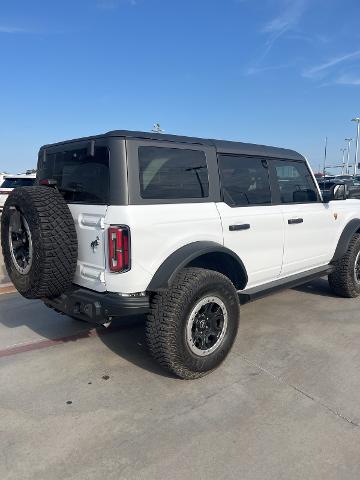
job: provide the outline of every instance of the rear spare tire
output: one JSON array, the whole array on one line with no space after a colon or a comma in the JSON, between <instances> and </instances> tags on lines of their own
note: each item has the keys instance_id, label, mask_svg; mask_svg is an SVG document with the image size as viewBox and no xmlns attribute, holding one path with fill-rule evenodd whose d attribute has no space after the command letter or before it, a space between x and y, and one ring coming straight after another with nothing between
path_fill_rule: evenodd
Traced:
<instances>
[{"instance_id":1,"label":"rear spare tire","mask_svg":"<svg viewBox=\"0 0 360 480\"><path fill-rule=\"evenodd\" d=\"M1 220L1 243L6 269L11 280L19 292L26 298L50 298L60 295L70 287L75 273L78 247L76 230L71 213L61 194L53 188L41 186L19 187L12 191L5 203Z\"/></svg>"}]
</instances>

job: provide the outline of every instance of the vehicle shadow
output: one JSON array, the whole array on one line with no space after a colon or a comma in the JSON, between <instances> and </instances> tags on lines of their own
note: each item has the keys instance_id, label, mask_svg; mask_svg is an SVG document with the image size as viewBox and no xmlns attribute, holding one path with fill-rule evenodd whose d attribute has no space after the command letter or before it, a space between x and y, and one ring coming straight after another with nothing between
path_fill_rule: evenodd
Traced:
<instances>
[{"instance_id":1,"label":"vehicle shadow","mask_svg":"<svg viewBox=\"0 0 360 480\"><path fill-rule=\"evenodd\" d=\"M108 348L117 355L145 370L166 377L175 378L160 367L151 357L147 349L145 339L145 316L134 316L116 320L107 328L76 320L67 316L59 314L44 306L41 301L24 299L18 293L5 295L0 297L0 349L6 349L15 345L26 343L36 343L44 339L59 341L63 343L70 343L83 340L89 337L97 337Z\"/></svg>"},{"instance_id":2,"label":"vehicle shadow","mask_svg":"<svg viewBox=\"0 0 360 480\"><path fill-rule=\"evenodd\" d=\"M98 328L99 338L112 352L139 367L161 376L169 378L177 378L168 372L159 365L150 355L147 348L145 336L145 316L141 316L137 317L133 316L128 318L114 320L110 327L106 329L102 327Z\"/></svg>"},{"instance_id":3,"label":"vehicle shadow","mask_svg":"<svg viewBox=\"0 0 360 480\"><path fill-rule=\"evenodd\" d=\"M308 293L315 295L335 298L339 297L333 293L330 288L328 282L326 278L320 278L310 282L297 287L294 287L293 290L301 292Z\"/></svg>"}]
</instances>

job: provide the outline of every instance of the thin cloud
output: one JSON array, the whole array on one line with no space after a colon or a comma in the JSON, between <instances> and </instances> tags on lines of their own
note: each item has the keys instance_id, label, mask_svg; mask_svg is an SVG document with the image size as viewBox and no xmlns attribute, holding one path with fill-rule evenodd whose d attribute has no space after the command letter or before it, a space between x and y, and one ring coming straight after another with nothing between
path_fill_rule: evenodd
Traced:
<instances>
[{"instance_id":1,"label":"thin cloud","mask_svg":"<svg viewBox=\"0 0 360 480\"><path fill-rule=\"evenodd\" d=\"M356 76L357 75L347 74L343 74L338 77L335 82L336 84L345 85L360 86L360 75Z\"/></svg>"},{"instance_id":2,"label":"thin cloud","mask_svg":"<svg viewBox=\"0 0 360 480\"><path fill-rule=\"evenodd\" d=\"M328 72L328 70L343 63L360 57L360 50L357 50L350 53L340 56L334 57L326 62L306 70L303 72L303 76L307 78L317 78L325 76Z\"/></svg>"},{"instance_id":3,"label":"thin cloud","mask_svg":"<svg viewBox=\"0 0 360 480\"><path fill-rule=\"evenodd\" d=\"M249 75L258 73L262 71L261 65L272 49L275 44L283 35L295 30L303 15L306 9L308 0L286 0L281 2L282 9L281 13L269 20L260 30L261 33L267 35L267 39L265 43L265 47L262 53L247 71Z\"/></svg>"},{"instance_id":4,"label":"thin cloud","mask_svg":"<svg viewBox=\"0 0 360 480\"><path fill-rule=\"evenodd\" d=\"M12 26L0 25L0 33L10 34L29 33L30 33L29 31L22 28L14 27Z\"/></svg>"},{"instance_id":5,"label":"thin cloud","mask_svg":"<svg viewBox=\"0 0 360 480\"><path fill-rule=\"evenodd\" d=\"M297 0L293 1L287 1L285 7L281 13L275 17L271 19L268 23L264 25L262 29L262 33L269 34L269 37L266 43L266 55L271 49L277 40L287 32L293 29L298 24L304 13L306 8L306 0Z\"/></svg>"},{"instance_id":6,"label":"thin cloud","mask_svg":"<svg viewBox=\"0 0 360 480\"><path fill-rule=\"evenodd\" d=\"M249 67L245 72L246 75L253 75L270 71L273 71L285 69L293 66L293 62L280 65L259 66Z\"/></svg>"},{"instance_id":7,"label":"thin cloud","mask_svg":"<svg viewBox=\"0 0 360 480\"><path fill-rule=\"evenodd\" d=\"M117 9L120 5L121 4L127 4L132 6L136 6L137 4L137 0L97 0L96 4L97 8L105 10L112 10Z\"/></svg>"}]
</instances>

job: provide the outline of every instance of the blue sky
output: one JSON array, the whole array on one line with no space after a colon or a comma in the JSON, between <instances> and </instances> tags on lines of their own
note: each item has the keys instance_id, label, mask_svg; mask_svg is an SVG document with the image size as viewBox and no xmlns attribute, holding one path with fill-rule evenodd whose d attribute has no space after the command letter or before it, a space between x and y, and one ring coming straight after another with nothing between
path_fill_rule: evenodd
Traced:
<instances>
[{"instance_id":1,"label":"blue sky","mask_svg":"<svg viewBox=\"0 0 360 480\"><path fill-rule=\"evenodd\" d=\"M238 140L294 148L306 155L316 168L322 161L324 137L329 136L329 161L338 162L344 137L355 135L355 125L349 121L356 115L360 117L360 0L64 0L60 2L47 0L0 0L0 139L1 143L0 170L18 171L35 165L37 151L42 144L106 131L119 128L149 130L156 121L169 133Z\"/></svg>"}]
</instances>

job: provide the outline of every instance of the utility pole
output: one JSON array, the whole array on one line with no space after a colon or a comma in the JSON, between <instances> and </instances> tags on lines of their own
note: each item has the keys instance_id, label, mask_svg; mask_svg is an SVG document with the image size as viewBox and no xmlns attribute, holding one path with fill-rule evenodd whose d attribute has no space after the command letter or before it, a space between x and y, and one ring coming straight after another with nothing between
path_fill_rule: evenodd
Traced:
<instances>
[{"instance_id":1,"label":"utility pole","mask_svg":"<svg viewBox=\"0 0 360 480\"><path fill-rule=\"evenodd\" d=\"M354 177L357 173L358 161L359 145L360 127L360 118L358 117L352 119L353 122L357 122L357 127L356 142L355 153L354 172Z\"/></svg>"},{"instance_id":2,"label":"utility pole","mask_svg":"<svg viewBox=\"0 0 360 480\"><path fill-rule=\"evenodd\" d=\"M344 175L345 171L345 153L347 149L345 148L341 148L340 150L342 153L342 167L341 174Z\"/></svg>"},{"instance_id":3,"label":"utility pole","mask_svg":"<svg viewBox=\"0 0 360 480\"><path fill-rule=\"evenodd\" d=\"M346 174L349 174L349 170L350 152L350 147L351 141L354 139L350 138L345 138L345 142L346 141L348 145L347 146L347 157L346 170Z\"/></svg>"}]
</instances>

